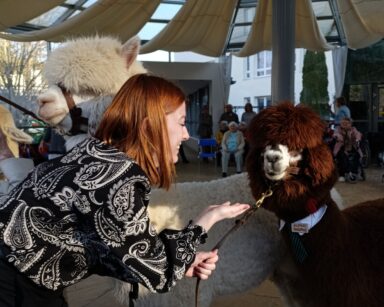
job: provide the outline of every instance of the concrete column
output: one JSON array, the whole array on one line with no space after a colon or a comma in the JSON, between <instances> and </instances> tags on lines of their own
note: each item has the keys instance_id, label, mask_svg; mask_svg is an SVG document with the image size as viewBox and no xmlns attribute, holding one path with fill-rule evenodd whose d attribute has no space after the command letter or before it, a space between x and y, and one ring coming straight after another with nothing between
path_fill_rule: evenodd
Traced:
<instances>
[{"instance_id":1,"label":"concrete column","mask_svg":"<svg viewBox=\"0 0 384 307\"><path fill-rule=\"evenodd\" d=\"M280 101L287 100L294 102L294 78L295 56L295 8L296 0L272 0L272 79L271 83L272 95L272 104L276 104Z\"/></svg>"}]
</instances>

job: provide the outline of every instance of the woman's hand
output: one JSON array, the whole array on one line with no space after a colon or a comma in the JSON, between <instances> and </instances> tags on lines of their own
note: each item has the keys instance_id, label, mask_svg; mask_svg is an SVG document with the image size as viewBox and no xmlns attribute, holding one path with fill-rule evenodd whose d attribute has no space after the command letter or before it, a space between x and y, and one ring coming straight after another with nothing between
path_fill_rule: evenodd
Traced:
<instances>
[{"instance_id":1,"label":"woman's hand","mask_svg":"<svg viewBox=\"0 0 384 307\"><path fill-rule=\"evenodd\" d=\"M202 226L207 232L215 223L224 219L233 218L245 212L250 208L250 204L244 204L236 203L232 205L228 201L220 205L212 205L206 208L197 218L193 220L193 224Z\"/></svg>"},{"instance_id":2,"label":"woman's hand","mask_svg":"<svg viewBox=\"0 0 384 307\"><path fill-rule=\"evenodd\" d=\"M204 252L197 252L196 255L195 260L191 266L187 271L185 275L185 276L190 277L197 277L203 280L206 280L211 275L213 270L215 270L216 266L216 262L218 261L218 250L214 250L216 251Z\"/></svg>"}]
</instances>

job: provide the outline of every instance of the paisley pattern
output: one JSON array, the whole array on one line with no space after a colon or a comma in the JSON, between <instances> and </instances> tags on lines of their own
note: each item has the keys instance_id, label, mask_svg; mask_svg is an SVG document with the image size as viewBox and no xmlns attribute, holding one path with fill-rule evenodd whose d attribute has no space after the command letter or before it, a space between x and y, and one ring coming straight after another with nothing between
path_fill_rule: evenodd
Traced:
<instances>
[{"instance_id":1,"label":"paisley pattern","mask_svg":"<svg viewBox=\"0 0 384 307\"><path fill-rule=\"evenodd\" d=\"M201 227L189 225L181 231L165 230L158 234L151 225L146 211L149 200L150 185L147 177L138 165L124 154L94 138L90 138L74 148L64 156L39 165L0 203L0 247L7 260L37 284L53 290L59 289L75 283L89 275L90 270L104 274L127 281L143 283L150 291L161 292L169 290L178 280L182 278L194 259L197 247L206 235Z\"/></svg>"}]
</instances>

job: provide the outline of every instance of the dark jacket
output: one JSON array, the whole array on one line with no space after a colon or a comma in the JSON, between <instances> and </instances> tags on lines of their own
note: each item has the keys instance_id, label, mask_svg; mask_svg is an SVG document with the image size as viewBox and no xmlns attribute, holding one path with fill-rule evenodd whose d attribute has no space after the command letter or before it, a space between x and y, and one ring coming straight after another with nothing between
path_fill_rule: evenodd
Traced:
<instances>
[{"instance_id":1,"label":"dark jacket","mask_svg":"<svg viewBox=\"0 0 384 307\"><path fill-rule=\"evenodd\" d=\"M171 230L164 230L158 235L150 223L147 213L150 190L149 180L138 164L124 154L91 137L63 156L41 164L32 170L26 179L9 193L8 197L0 206L0 248L6 259L20 271L37 284L53 290L59 289L75 283L93 273L110 276L130 282L138 282L146 286L152 292L166 292L183 276L194 260L196 249L204 232L200 226L188 226L181 231Z\"/></svg>"}]
</instances>

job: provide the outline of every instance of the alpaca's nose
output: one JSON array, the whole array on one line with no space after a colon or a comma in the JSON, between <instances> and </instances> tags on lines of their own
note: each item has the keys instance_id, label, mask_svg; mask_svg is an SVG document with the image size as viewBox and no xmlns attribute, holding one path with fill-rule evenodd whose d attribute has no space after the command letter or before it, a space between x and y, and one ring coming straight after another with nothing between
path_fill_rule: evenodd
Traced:
<instances>
[{"instance_id":1,"label":"alpaca's nose","mask_svg":"<svg viewBox=\"0 0 384 307\"><path fill-rule=\"evenodd\" d=\"M279 161L280 159L281 161L281 156L277 155L267 155L267 162L270 163L274 164L275 163Z\"/></svg>"}]
</instances>

